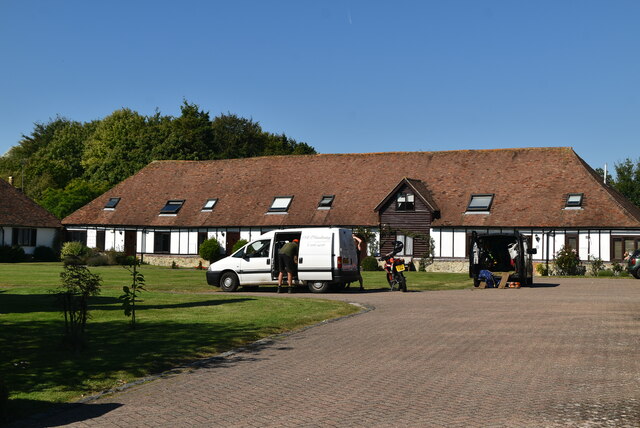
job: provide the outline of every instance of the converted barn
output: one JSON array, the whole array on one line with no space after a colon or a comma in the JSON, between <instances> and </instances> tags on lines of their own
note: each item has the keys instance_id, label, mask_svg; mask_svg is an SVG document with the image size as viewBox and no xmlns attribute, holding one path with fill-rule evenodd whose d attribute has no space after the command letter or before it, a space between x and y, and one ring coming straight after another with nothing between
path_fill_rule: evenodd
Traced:
<instances>
[{"instance_id":1,"label":"converted barn","mask_svg":"<svg viewBox=\"0 0 640 428\"><path fill-rule=\"evenodd\" d=\"M22 247L26 254L32 254L36 247L43 246L53 248L62 229L60 221L53 215L26 196L23 192L4 180L0 179L0 245L7 246L17 246Z\"/></svg>"},{"instance_id":2,"label":"converted barn","mask_svg":"<svg viewBox=\"0 0 640 428\"><path fill-rule=\"evenodd\" d=\"M175 260L184 265L196 265L199 244L213 236L229 251L238 239L250 240L269 230L288 227L335 226L367 229L376 237L369 242L370 253L386 252L394 239L404 242L404 256L417 260L427 255L429 242L433 245L435 260L430 269L449 271L466 270L471 232L494 233L518 231L527 236L530 246L537 249L534 260L550 260L563 245L571 246L583 261L597 256L605 261L622 260L624 251L640 246L640 209L602 181L598 174L570 148L521 148L515 149L281 156L209 161L155 161L62 221L71 236L99 249L114 249L142 255L148 262L162 264Z\"/></svg>"}]
</instances>

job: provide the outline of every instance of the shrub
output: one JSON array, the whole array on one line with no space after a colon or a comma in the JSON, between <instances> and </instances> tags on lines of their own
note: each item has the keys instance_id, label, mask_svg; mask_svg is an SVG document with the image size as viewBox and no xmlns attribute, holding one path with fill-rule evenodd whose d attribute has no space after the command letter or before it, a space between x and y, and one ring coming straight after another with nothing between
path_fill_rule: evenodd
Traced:
<instances>
[{"instance_id":1,"label":"shrub","mask_svg":"<svg viewBox=\"0 0 640 428\"><path fill-rule=\"evenodd\" d=\"M238 250L248 243L248 241L244 239L240 239L234 244L232 249L232 253L236 252Z\"/></svg>"},{"instance_id":2,"label":"shrub","mask_svg":"<svg viewBox=\"0 0 640 428\"><path fill-rule=\"evenodd\" d=\"M26 260L26 256L23 249L18 246L8 246L0 246L0 262L5 263L15 263L22 262Z\"/></svg>"},{"instance_id":3,"label":"shrub","mask_svg":"<svg viewBox=\"0 0 640 428\"><path fill-rule=\"evenodd\" d=\"M371 256L367 256L362 260L361 265L363 271L376 271L380 269L377 261L375 257Z\"/></svg>"},{"instance_id":4,"label":"shrub","mask_svg":"<svg viewBox=\"0 0 640 428\"><path fill-rule=\"evenodd\" d=\"M201 245L199 250L199 254L201 258L210 262L210 263L215 261L221 258L221 247L219 243L215 238L211 238L204 241Z\"/></svg>"},{"instance_id":5,"label":"shrub","mask_svg":"<svg viewBox=\"0 0 640 428\"><path fill-rule=\"evenodd\" d=\"M34 249L33 255L34 261L45 262L51 262L59 260L58 256L55 251L51 248L46 246L39 246Z\"/></svg>"},{"instance_id":6,"label":"shrub","mask_svg":"<svg viewBox=\"0 0 640 428\"><path fill-rule=\"evenodd\" d=\"M60 257L62 261L66 264L72 263L85 264L87 259L93 255L93 251L81 242L77 241L70 241L63 244Z\"/></svg>"},{"instance_id":7,"label":"shrub","mask_svg":"<svg viewBox=\"0 0 640 428\"><path fill-rule=\"evenodd\" d=\"M107 256L109 265L125 265L127 261L127 257L124 252L120 252L113 250L109 250L104 253Z\"/></svg>"},{"instance_id":8,"label":"shrub","mask_svg":"<svg viewBox=\"0 0 640 428\"><path fill-rule=\"evenodd\" d=\"M590 274L594 276L599 276L599 273L604 270L604 263L602 259L598 257L594 257L593 259L592 257L591 264L589 270L590 270Z\"/></svg>"},{"instance_id":9,"label":"shrub","mask_svg":"<svg viewBox=\"0 0 640 428\"><path fill-rule=\"evenodd\" d=\"M558 275L576 275L583 274L583 270L580 265L580 260L575 251L571 247L563 246L560 250L556 255L554 263L555 269Z\"/></svg>"},{"instance_id":10,"label":"shrub","mask_svg":"<svg viewBox=\"0 0 640 428\"><path fill-rule=\"evenodd\" d=\"M621 276L622 271L623 273L624 267L619 263L614 261L612 264L612 265L611 269L615 276Z\"/></svg>"},{"instance_id":11,"label":"shrub","mask_svg":"<svg viewBox=\"0 0 640 428\"><path fill-rule=\"evenodd\" d=\"M109 262L109 258L107 255L103 254L97 254L88 258L87 257L86 264L89 266L105 266L110 264Z\"/></svg>"},{"instance_id":12,"label":"shrub","mask_svg":"<svg viewBox=\"0 0 640 428\"><path fill-rule=\"evenodd\" d=\"M624 270L622 270L619 274L620 277L629 277L630 275L628 271Z\"/></svg>"},{"instance_id":13,"label":"shrub","mask_svg":"<svg viewBox=\"0 0 640 428\"><path fill-rule=\"evenodd\" d=\"M549 274L549 268L546 264L542 263L540 263L536 265L536 269L537 273L541 276L548 276Z\"/></svg>"}]
</instances>

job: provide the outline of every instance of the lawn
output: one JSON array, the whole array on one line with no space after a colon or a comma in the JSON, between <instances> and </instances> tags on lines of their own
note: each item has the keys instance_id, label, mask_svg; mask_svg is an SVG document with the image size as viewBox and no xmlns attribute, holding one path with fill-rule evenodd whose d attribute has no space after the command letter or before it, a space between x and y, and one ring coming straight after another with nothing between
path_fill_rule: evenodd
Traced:
<instances>
[{"instance_id":1,"label":"lawn","mask_svg":"<svg viewBox=\"0 0 640 428\"><path fill-rule=\"evenodd\" d=\"M88 324L88 347L80 353L75 353L62 346L63 317L50 291L60 285L61 263L30 263L26 264L0 264L0 375L10 389L10 415L16 417L44 410L56 403L70 402L106 389L201 358L213 355L264 337L355 312L357 308L342 302L303 298L285 299L275 297L273 287L261 288L265 295L228 294L206 284L204 271L147 266L142 267L148 290L137 310L138 328L131 331L118 299L123 285L130 283L130 272L119 266L89 268L103 278L102 293L90 301L91 318ZM467 275L407 272L409 290L431 290L468 288L472 285ZM371 292L387 290L384 272L363 272L366 289ZM307 290L300 288L300 297L304 297Z\"/></svg>"}]
</instances>

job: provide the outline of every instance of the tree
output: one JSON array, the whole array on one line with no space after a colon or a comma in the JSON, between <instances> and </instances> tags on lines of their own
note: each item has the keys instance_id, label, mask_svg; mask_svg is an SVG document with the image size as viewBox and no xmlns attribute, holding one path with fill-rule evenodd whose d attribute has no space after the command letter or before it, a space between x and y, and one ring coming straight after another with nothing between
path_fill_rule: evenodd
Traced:
<instances>
[{"instance_id":1,"label":"tree","mask_svg":"<svg viewBox=\"0 0 640 428\"><path fill-rule=\"evenodd\" d=\"M88 306L89 297L100 294L101 279L100 276L92 273L85 266L74 263L65 263L63 270L60 274L62 285L54 291L57 296L62 308L64 316L65 332L65 338L70 347L76 350L83 348L86 344L86 338L85 334L87 321L90 317Z\"/></svg>"},{"instance_id":2,"label":"tree","mask_svg":"<svg viewBox=\"0 0 640 428\"><path fill-rule=\"evenodd\" d=\"M142 302L142 300L138 299L139 295L142 291L146 291L145 287L145 280L144 275L137 270L138 266L140 266L140 261L136 258L131 259L131 268L124 266L130 273L132 277L132 282L130 286L123 286L123 294L119 298L123 303L124 314L131 317L130 326L134 330L136 326L136 303Z\"/></svg>"},{"instance_id":3,"label":"tree","mask_svg":"<svg viewBox=\"0 0 640 428\"><path fill-rule=\"evenodd\" d=\"M49 188L44 191L41 198L38 200L39 204L60 219L62 219L88 203L103 193L108 190L109 186L105 183L95 183L80 179L74 179L63 189Z\"/></svg>"},{"instance_id":4,"label":"tree","mask_svg":"<svg viewBox=\"0 0 640 428\"><path fill-rule=\"evenodd\" d=\"M185 99L181 108L181 116L171 121L168 135L162 141L158 139L158 143L153 150L153 159L194 160L211 159L214 153L213 140L213 133L208 112L201 111L197 105L188 103Z\"/></svg>"},{"instance_id":5,"label":"tree","mask_svg":"<svg viewBox=\"0 0 640 428\"><path fill-rule=\"evenodd\" d=\"M147 118L129 109L122 109L116 111L109 116L101 120L97 125L95 131L86 143L81 162L85 170L85 178L93 182L105 182L110 185L114 185L134 174L151 161L151 152L155 142L152 137L157 135L149 130L150 125Z\"/></svg>"},{"instance_id":6,"label":"tree","mask_svg":"<svg viewBox=\"0 0 640 428\"><path fill-rule=\"evenodd\" d=\"M634 162L631 159L627 158L623 162L615 164L616 176L614 187L621 193L637 206L640 206L640 158Z\"/></svg>"}]
</instances>

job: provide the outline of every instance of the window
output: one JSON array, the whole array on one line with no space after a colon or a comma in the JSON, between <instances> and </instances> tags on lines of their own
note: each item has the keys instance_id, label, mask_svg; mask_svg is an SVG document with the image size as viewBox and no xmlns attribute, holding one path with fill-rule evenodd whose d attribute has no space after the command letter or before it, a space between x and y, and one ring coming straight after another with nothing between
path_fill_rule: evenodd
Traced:
<instances>
[{"instance_id":1,"label":"window","mask_svg":"<svg viewBox=\"0 0 640 428\"><path fill-rule=\"evenodd\" d=\"M261 257L269 257L269 249L271 244L271 240L267 239L254 242L245 247L234 254L233 256L240 258L244 257L248 258Z\"/></svg>"},{"instance_id":2,"label":"window","mask_svg":"<svg viewBox=\"0 0 640 428\"><path fill-rule=\"evenodd\" d=\"M495 194L472 194L470 201L467 208L467 212L483 212L490 211L494 195Z\"/></svg>"},{"instance_id":3,"label":"window","mask_svg":"<svg viewBox=\"0 0 640 428\"><path fill-rule=\"evenodd\" d=\"M184 202L184 200L169 200L165 205L160 212L160 214L177 214L178 212L181 208Z\"/></svg>"},{"instance_id":4,"label":"window","mask_svg":"<svg viewBox=\"0 0 640 428\"><path fill-rule=\"evenodd\" d=\"M198 232L198 253L200 248L200 247L204 241L208 239L208 233L206 232Z\"/></svg>"},{"instance_id":5,"label":"window","mask_svg":"<svg viewBox=\"0 0 640 428\"><path fill-rule=\"evenodd\" d=\"M169 253L170 249L171 233L169 232L155 232L154 241L154 253Z\"/></svg>"},{"instance_id":6,"label":"window","mask_svg":"<svg viewBox=\"0 0 640 428\"><path fill-rule=\"evenodd\" d=\"M87 233L86 229L85 231L75 230L77 231L68 231L67 234L67 242L71 241L76 242L80 242L86 245L87 243Z\"/></svg>"},{"instance_id":7,"label":"window","mask_svg":"<svg viewBox=\"0 0 640 428\"><path fill-rule=\"evenodd\" d=\"M275 197L269 209L269 212L287 212L291 203L293 196L287 196L285 197Z\"/></svg>"},{"instance_id":8,"label":"window","mask_svg":"<svg viewBox=\"0 0 640 428\"><path fill-rule=\"evenodd\" d=\"M218 199L216 198L212 199L208 199L204 205L202 209L202 211L212 211L217 202Z\"/></svg>"},{"instance_id":9,"label":"window","mask_svg":"<svg viewBox=\"0 0 640 428\"><path fill-rule=\"evenodd\" d=\"M582 206L583 198L583 194L581 193L575 193L573 194L569 194L567 197L565 208L581 208Z\"/></svg>"},{"instance_id":10,"label":"window","mask_svg":"<svg viewBox=\"0 0 640 428\"><path fill-rule=\"evenodd\" d=\"M413 237L409 236L401 235L396 235L396 240L401 242L403 243L403 247L402 251L399 252L398 255L403 256L412 256L413 254Z\"/></svg>"},{"instance_id":11,"label":"window","mask_svg":"<svg viewBox=\"0 0 640 428\"><path fill-rule=\"evenodd\" d=\"M640 248L640 236L612 236L611 243L612 260L623 260L625 251L631 254L636 250Z\"/></svg>"},{"instance_id":12,"label":"window","mask_svg":"<svg viewBox=\"0 0 640 428\"><path fill-rule=\"evenodd\" d=\"M22 246L36 246L36 241L37 229L27 228L13 228L13 245Z\"/></svg>"},{"instance_id":13,"label":"window","mask_svg":"<svg viewBox=\"0 0 640 428\"><path fill-rule=\"evenodd\" d=\"M110 198L103 208L106 210L111 210L115 209L121 198L115 197L117 198Z\"/></svg>"},{"instance_id":14,"label":"window","mask_svg":"<svg viewBox=\"0 0 640 428\"><path fill-rule=\"evenodd\" d=\"M575 251L576 255L580 256L579 255L578 239L578 235L576 234L566 234L565 237L565 247L570 248Z\"/></svg>"},{"instance_id":15,"label":"window","mask_svg":"<svg viewBox=\"0 0 640 428\"><path fill-rule=\"evenodd\" d=\"M397 201L396 210L399 211L413 211L415 208L414 195L410 193L399 193L397 197Z\"/></svg>"},{"instance_id":16,"label":"window","mask_svg":"<svg viewBox=\"0 0 640 428\"><path fill-rule=\"evenodd\" d=\"M335 195L324 195L319 203L318 208L319 209L330 209L334 200Z\"/></svg>"}]
</instances>

